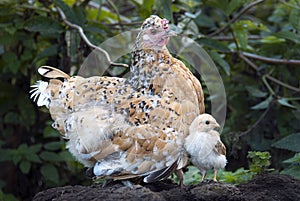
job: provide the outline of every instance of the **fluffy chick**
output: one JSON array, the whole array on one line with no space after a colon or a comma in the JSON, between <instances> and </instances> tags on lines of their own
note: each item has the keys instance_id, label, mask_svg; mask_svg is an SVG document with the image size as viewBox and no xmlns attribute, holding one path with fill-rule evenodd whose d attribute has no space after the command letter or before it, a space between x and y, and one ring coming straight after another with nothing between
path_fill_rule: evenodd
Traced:
<instances>
[{"instance_id":1,"label":"fluffy chick","mask_svg":"<svg viewBox=\"0 0 300 201\"><path fill-rule=\"evenodd\" d=\"M193 164L201 171L202 177L201 181L203 181L206 175L206 171L210 169L214 169L214 175L213 180L217 181L216 176L217 178L217 171L222 168L224 168L227 162L226 157L226 149L225 145L221 142L220 137L220 133L215 129L219 129L220 126L212 116L208 114L202 114L197 116L192 123L189 128L189 136L185 139L185 143L184 145L185 149L188 153Z\"/></svg>"}]
</instances>

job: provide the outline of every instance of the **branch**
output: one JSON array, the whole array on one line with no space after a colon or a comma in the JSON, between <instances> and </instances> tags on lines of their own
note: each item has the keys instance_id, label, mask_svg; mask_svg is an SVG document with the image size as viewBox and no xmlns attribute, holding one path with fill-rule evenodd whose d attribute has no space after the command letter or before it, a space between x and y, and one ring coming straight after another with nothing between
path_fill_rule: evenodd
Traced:
<instances>
[{"instance_id":1,"label":"branch","mask_svg":"<svg viewBox=\"0 0 300 201\"><path fill-rule=\"evenodd\" d=\"M277 84L287 88L296 92L300 92L300 88L295 87L281 81L277 79L272 76L267 74L268 75L265 75L266 78L276 83ZM244 53L239 53L239 57L242 59L251 67L257 71L259 71L259 67L254 63L246 57L242 54Z\"/></svg>"},{"instance_id":2,"label":"branch","mask_svg":"<svg viewBox=\"0 0 300 201\"><path fill-rule=\"evenodd\" d=\"M296 60L280 59L269 58L267 57L261 56L254 54L245 52L241 52L239 53L246 57L251 58L253 59L262 61L266 63L279 64L283 64L296 65L300 65L300 60Z\"/></svg>"},{"instance_id":3,"label":"branch","mask_svg":"<svg viewBox=\"0 0 300 201\"><path fill-rule=\"evenodd\" d=\"M110 65L124 67L128 67L128 65L126 64L120 63L116 63L112 62L110 57L108 53L103 49L91 43L87 37L86 36L82 28L83 27L77 26L79 25L74 24L67 20L65 15L63 11L58 7L56 7L61 17L64 22L64 23L73 28L76 29L79 33L81 37L85 42L88 46L94 49L99 51L99 52L103 53L110 64Z\"/></svg>"},{"instance_id":4,"label":"branch","mask_svg":"<svg viewBox=\"0 0 300 201\"><path fill-rule=\"evenodd\" d=\"M222 41L233 41L235 38L232 36L214 36L210 38L212 39ZM260 40L264 37L261 36L255 35L250 35L249 37L248 35L248 40Z\"/></svg>"},{"instance_id":5,"label":"branch","mask_svg":"<svg viewBox=\"0 0 300 201\"><path fill-rule=\"evenodd\" d=\"M222 32L226 29L232 24L236 21L245 13L251 8L264 1L266 0L258 0L256 1L255 1L249 4L245 7L234 17L224 26L214 32L210 34L209 33L209 37L215 36L216 35Z\"/></svg>"}]
</instances>

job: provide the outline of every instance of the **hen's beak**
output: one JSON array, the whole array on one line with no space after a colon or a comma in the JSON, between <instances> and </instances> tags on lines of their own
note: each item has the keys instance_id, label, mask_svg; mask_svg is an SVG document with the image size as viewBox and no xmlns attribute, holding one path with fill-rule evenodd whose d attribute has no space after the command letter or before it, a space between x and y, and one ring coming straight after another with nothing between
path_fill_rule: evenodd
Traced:
<instances>
[{"instance_id":1,"label":"hen's beak","mask_svg":"<svg viewBox=\"0 0 300 201\"><path fill-rule=\"evenodd\" d=\"M177 36L177 33L174 31L169 29L166 31L166 35L164 36L172 37L173 36Z\"/></svg>"}]
</instances>

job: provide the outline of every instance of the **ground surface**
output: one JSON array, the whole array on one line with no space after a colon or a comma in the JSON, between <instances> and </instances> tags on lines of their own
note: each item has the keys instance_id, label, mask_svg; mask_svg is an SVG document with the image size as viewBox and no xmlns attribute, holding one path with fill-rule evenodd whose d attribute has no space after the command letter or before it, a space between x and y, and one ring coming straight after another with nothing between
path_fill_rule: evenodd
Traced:
<instances>
[{"instance_id":1,"label":"ground surface","mask_svg":"<svg viewBox=\"0 0 300 201\"><path fill-rule=\"evenodd\" d=\"M174 184L166 181L158 182L154 184L148 184L143 186L139 185L134 185L132 189L119 183L112 183L103 188L101 185L83 186L68 186L49 189L39 193L34 197L33 201L44 201L49 200L61 201L66 200L77 201L82 200L86 201L95 200L126 200L135 201L139 200L146 201L155 200L159 201L170 200L174 201L195 200L216 200L220 201L239 200L252 201L256 200L265 201L295 201L300 200L300 181L286 175L274 174L264 174L262 175L258 175L252 180L249 183L236 186L228 184L208 181L195 185L191 185L181 188Z\"/></svg>"}]
</instances>

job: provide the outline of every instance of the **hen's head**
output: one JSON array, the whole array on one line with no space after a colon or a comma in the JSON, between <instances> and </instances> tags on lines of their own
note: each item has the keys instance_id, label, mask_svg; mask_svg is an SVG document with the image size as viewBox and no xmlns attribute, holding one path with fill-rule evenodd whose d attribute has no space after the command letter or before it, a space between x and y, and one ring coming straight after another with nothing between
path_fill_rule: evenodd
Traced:
<instances>
[{"instance_id":1,"label":"hen's head","mask_svg":"<svg viewBox=\"0 0 300 201\"><path fill-rule=\"evenodd\" d=\"M167 19L162 19L156 15L152 15L144 21L141 27L141 30L137 37L137 39L135 45L135 50L144 49L161 49L168 43L169 39L169 37L175 35L175 33L169 29L168 23L169 23Z\"/></svg>"}]
</instances>

